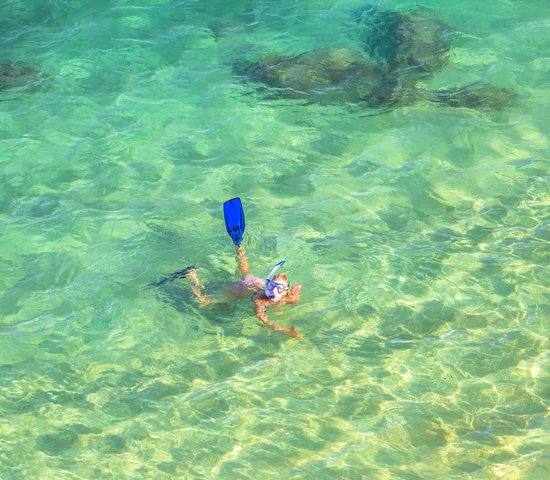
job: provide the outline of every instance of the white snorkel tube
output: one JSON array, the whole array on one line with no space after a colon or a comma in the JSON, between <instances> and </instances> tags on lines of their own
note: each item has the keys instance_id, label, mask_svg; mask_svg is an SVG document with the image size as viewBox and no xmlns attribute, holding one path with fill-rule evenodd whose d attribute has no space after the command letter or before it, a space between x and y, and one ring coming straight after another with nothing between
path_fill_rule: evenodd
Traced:
<instances>
[{"instance_id":1,"label":"white snorkel tube","mask_svg":"<svg viewBox=\"0 0 550 480\"><path fill-rule=\"evenodd\" d=\"M287 287L280 283L273 281L273 276L274 278L276 272L281 266L285 264L286 260L282 260L276 264L267 277L264 290L267 297L271 299L275 298L275 294L271 293L276 287L278 293L283 293Z\"/></svg>"}]
</instances>

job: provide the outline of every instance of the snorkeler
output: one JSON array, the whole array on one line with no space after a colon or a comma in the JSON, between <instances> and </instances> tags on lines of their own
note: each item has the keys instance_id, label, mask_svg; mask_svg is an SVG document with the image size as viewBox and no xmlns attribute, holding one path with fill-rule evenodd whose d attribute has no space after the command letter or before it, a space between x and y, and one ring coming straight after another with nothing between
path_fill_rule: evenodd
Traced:
<instances>
[{"instance_id":1,"label":"snorkeler","mask_svg":"<svg viewBox=\"0 0 550 480\"><path fill-rule=\"evenodd\" d=\"M191 266L177 271L151 285L156 286L181 278L187 278L193 282L192 290L200 304L204 306L211 304L223 303L233 300L243 298L250 295L255 307L255 314L261 321L260 326L266 326L275 331L283 332L294 338L305 338L292 326L285 328L276 325L267 318L266 311L267 307L298 303L300 296L302 285L298 283L291 287L286 274L276 272L286 261L281 261L274 266L265 280L250 274L248 263L242 243L245 226L244 212L239 198L234 198L225 202L223 207L226 229L236 247L236 258L242 279L238 282L230 284L227 288L222 298L215 300L206 296L204 292L205 286L199 280L196 266Z\"/></svg>"}]
</instances>

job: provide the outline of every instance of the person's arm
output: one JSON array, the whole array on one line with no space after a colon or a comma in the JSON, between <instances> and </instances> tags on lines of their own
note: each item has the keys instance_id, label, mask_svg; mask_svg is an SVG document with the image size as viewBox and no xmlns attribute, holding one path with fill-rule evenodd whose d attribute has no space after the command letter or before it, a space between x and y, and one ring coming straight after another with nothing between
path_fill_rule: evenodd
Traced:
<instances>
[{"instance_id":1,"label":"person's arm","mask_svg":"<svg viewBox=\"0 0 550 480\"><path fill-rule=\"evenodd\" d=\"M263 323L261 326L267 325L271 329L275 331L279 331L283 332L292 337L300 339L304 338L296 329L294 326L292 326L285 328L279 327L270 321L265 313L266 307L266 302L261 299L256 299L255 304L256 315Z\"/></svg>"},{"instance_id":2,"label":"person's arm","mask_svg":"<svg viewBox=\"0 0 550 480\"><path fill-rule=\"evenodd\" d=\"M239 269L243 277L243 278L248 276L249 274L249 268L247 259L245 253L244 247L240 244L237 248L236 252L237 252L236 258L238 263Z\"/></svg>"}]
</instances>

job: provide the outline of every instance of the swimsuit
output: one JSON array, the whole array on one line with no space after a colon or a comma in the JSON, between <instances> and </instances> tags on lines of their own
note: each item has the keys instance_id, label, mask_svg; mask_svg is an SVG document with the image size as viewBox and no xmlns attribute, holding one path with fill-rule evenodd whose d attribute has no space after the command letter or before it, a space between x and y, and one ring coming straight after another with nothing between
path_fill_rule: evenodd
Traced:
<instances>
[{"instance_id":1,"label":"swimsuit","mask_svg":"<svg viewBox=\"0 0 550 480\"><path fill-rule=\"evenodd\" d=\"M265 280L261 279L258 277L248 277L238 282L235 286L235 294L239 299L249 293L259 292L263 290L265 285Z\"/></svg>"}]
</instances>

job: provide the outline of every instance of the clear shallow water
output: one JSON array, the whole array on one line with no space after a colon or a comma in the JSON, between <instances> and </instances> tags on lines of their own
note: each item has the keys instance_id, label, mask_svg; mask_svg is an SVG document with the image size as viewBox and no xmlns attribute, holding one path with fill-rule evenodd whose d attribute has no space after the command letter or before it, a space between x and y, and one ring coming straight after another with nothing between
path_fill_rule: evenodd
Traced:
<instances>
[{"instance_id":1,"label":"clear shallow water","mask_svg":"<svg viewBox=\"0 0 550 480\"><path fill-rule=\"evenodd\" d=\"M231 63L278 51L290 54L328 46L357 47L348 13L364 4L356 1L200 2L4 2L0 8L0 62L22 60L50 75L36 91L0 91L0 266L0 478L545 478L550 468L548 453L550 229L549 150L550 46L548 1L493 2L480 11L478 2L421 2L455 30L450 64L430 81L429 89L463 85L480 79L516 91L516 103L498 112L437 107L424 102L385 111L367 110L358 105L324 106L269 99L231 74ZM197 308L184 281L153 291L143 286L162 275L193 262L210 285L234 280L233 249L224 229L220 203L238 194L243 198L247 216L246 246L253 272L266 274L274 262L286 258L290 280L304 283L303 302L269 314L280 325L296 325L308 338L301 343L259 328L247 302L206 309ZM379 2L386 8L406 8L414 2Z\"/></svg>"}]
</instances>

